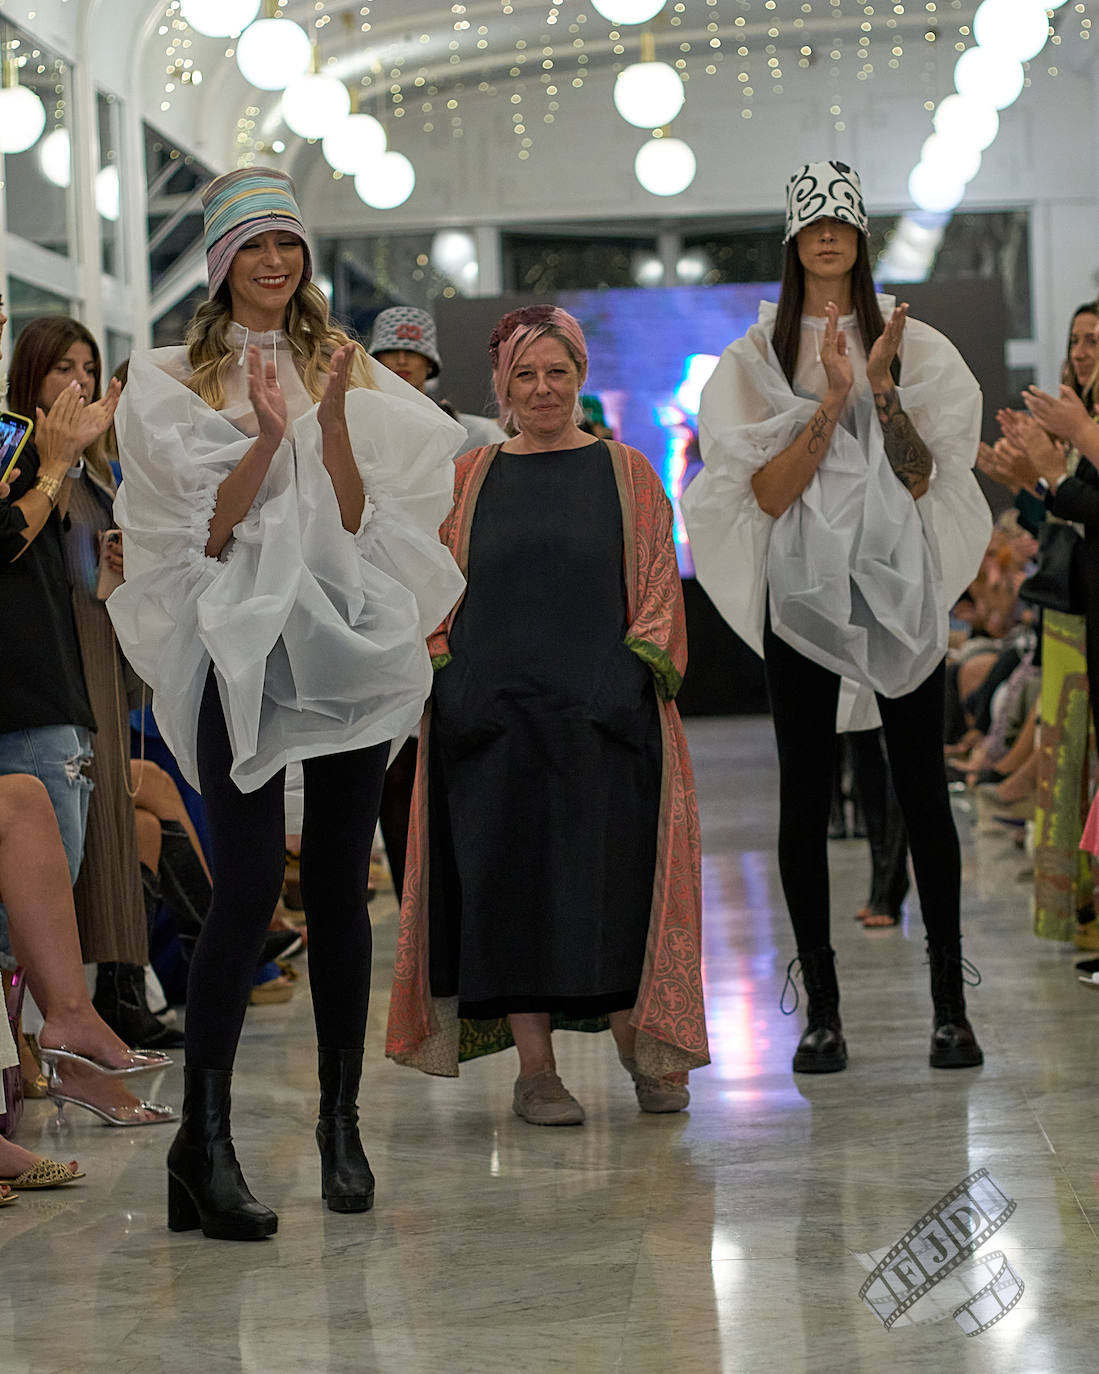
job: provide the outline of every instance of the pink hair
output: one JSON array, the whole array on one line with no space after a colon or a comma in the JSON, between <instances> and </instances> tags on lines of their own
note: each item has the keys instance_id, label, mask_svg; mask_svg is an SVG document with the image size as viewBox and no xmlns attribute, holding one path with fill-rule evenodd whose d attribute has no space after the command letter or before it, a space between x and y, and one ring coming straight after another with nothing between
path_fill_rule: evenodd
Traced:
<instances>
[{"instance_id":1,"label":"pink hair","mask_svg":"<svg viewBox=\"0 0 1099 1374\"><path fill-rule=\"evenodd\" d=\"M501 422L508 425L512 418L507 398L511 372L523 352L538 339L548 335L560 338L568 350L583 380L587 371L588 357L586 341L580 324L571 314L555 306L541 305L527 307L507 313L498 323L491 336L489 352L493 367L493 381Z\"/></svg>"}]
</instances>

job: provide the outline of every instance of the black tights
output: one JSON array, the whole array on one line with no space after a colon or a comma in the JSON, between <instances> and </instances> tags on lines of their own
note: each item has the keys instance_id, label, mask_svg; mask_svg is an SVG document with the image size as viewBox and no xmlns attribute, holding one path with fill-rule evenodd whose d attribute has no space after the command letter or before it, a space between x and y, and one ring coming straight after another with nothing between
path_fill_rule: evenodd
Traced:
<instances>
[{"instance_id":1,"label":"black tights","mask_svg":"<svg viewBox=\"0 0 1099 1374\"><path fill-rule=\"evenodd\" d=\"M780 875L800 954L830 944L830 921L827 834L835 759L836 716L840 677L805 658L774 634L768 619L764 631L764 652L780 766L780 812L778 854ZM894 699L877 696L896 795L904 817L925 927L932 943L953 943L959 939L960 850L949 802L942 746L944 710L944 667L943 663L914 691Z\"/></svg>"},{"instance_id":2,"label":"black tights","mask_svg":"<svg viewBox=\"0 0 1099 1374\"><path fill-rule=\"evenodd\" d=\"M284 771L253 792L243 793L230 779L231 752L213 671L209 673L198 725L198 770L209 823L213 899L194 951L189 974L186 1025L186 1063L192 1068L231 1069L264 936L280 894L285 863ZM363 1045L369 997L372 938L366 899L371 848L389 745L381 744L369 748L304 760L305 817L302 835L301 888L309 932L308 961L318 1045L336 1048L357 1048Z\"/></svg>"}]
</instances>

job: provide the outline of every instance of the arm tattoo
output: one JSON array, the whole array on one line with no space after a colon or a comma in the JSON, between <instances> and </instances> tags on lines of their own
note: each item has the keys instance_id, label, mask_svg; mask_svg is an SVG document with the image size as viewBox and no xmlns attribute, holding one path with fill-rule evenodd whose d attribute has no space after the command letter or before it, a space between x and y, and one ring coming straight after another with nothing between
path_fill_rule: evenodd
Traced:
<instances>
[{"instance_id":1,"label":"arm tattoo","mask_svg":"<svg viewBox=\"0 0 1099 1374\"><path fill-rule=\"evenodd\" d=\"M901 407L896 388L889 384L884 390L874 392L875 407L881 424L886 455L898 479L910 491L926 482L932 472L932 456L908 416Z\"/></svg>"},{"instance_id":2,"label":"arm tattoo","mask_svg":"<svg viewBox=\"0 0 1099 1374\"><path fill-rule=\"evenodd\" d=\"M816 412L810 422L808 429L809 435L808 452L811 457L816 457L827 445L834 421L821 406Z\"/></svg>"}]
</instances>

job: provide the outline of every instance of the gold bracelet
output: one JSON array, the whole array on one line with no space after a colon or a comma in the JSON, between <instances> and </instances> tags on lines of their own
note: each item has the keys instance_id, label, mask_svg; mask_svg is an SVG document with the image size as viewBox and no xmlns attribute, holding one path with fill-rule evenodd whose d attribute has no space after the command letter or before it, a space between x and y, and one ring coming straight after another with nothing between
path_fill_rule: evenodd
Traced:
<instances>
[{"instance_id":1,"label":"gold bracelet","mask_svg":"<svg viewBox=\"0 0 1099 1374\"><path fill-rule=\"evenodd\" d=\"M58 479L42 472L38 477L33 488L43 493L50 502L51 510L55 507L61 490L62 482Z\"/></svg>"}]
</instances>

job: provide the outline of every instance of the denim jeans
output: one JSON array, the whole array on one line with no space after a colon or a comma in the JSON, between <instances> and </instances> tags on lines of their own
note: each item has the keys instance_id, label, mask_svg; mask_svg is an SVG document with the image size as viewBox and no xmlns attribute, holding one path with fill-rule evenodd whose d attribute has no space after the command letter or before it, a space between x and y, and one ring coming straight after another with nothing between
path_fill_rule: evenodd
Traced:
<instances>
[{"instance_id":1,"label":"denim jeans","mask_svg":"<svg viewBox=\"0 0 1099 1374\"><path fill-rule=\"evenodd\" d=\"M82 858L90 794L93 785L86 772L92 756L90 733L84 726L52 725L0 733L0 775L29 774L39 778L47 789L57 820L72 880L76 881ZM8 965L12 963L6 912L0 902L0 964Z\"/></svg>"}]
</instances>

